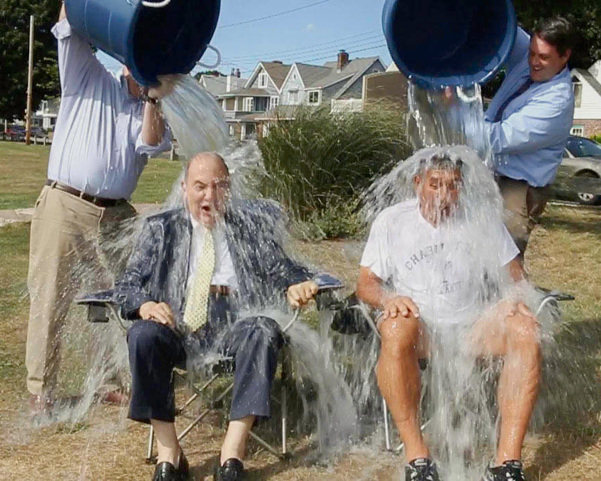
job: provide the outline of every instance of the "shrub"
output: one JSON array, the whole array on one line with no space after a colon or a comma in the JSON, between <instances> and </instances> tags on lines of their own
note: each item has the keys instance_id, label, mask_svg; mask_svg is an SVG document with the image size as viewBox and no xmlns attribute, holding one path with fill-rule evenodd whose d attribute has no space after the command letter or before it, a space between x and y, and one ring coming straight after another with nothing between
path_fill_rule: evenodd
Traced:
<instances>
[{"instance_id":1,"label":"shrub","mask_svg":"<svg viewBox=\"0 0 601 481\"><path fill-rule=\"evenodd\" d=\"M601 134L599 135L594 135L590 137L590 139L597 143L601 144Z\"/></svg>"},{"instance_id":2,"label":"shrub","mask_svg":"<svg viewBox=\"0 0 601 481\"><path fill-rule=\"evenodd\" d=\"M263 169L257 183L261 194L282 203L296 222L312 224L314 233L321 231L323 237L356 236L361 226L357 213L359 196L377 176L387 172L400 160L409 157L411 148L405 139L405 116L399 109L379 104L363 112L332 114L325 108L316 109L300 108L294 113L294 120L279 120L269 129L269 135L261 140L259 144L263 159Z\"/></svg>"}]
</instances>

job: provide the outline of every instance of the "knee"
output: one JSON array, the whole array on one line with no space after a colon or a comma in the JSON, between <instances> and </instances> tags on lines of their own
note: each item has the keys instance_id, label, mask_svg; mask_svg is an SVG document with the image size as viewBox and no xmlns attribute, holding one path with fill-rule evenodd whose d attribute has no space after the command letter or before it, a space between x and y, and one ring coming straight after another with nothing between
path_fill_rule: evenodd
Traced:
<instances>
[{"instance_id":1,"label":"knee","mask_svg":"<svg viewBox=\"0 0 601 481\"><path fill-rule=\"evenodd\" d=\"M280 345L282 337L280 328L276 321L270 318L263 316L256 316L245 319L241 321L245 323L249 326L250 330L247 340L258 344L264 344L274 348Z\"/></svg>"},{"instance_id":2,"label":"knee","mask_svg":"<svg viewBox=\"0 0 601 481\"><path fill-rule=\"evenodd\" d=\"M380 323L379 330L381 336L382 348L382 352L395 357L403 357L416 352L419 340L420 330L419 320L413 316L406 317L408 318L401 317L394 319L389 318Z\"/></svg>"},{"instance_id":3,"label":"knee","mask_svg":"<svg viewBox=\"0 0 601 481\"><path fill-rule=\"evenodd\" d=\"M154 322L143 320L138 320L129 330L127 336L128 347L131 354L139 355L148 352L156 345L160 332L160 328L169 329L159 324Z\"/></svg>"}]
</instances>

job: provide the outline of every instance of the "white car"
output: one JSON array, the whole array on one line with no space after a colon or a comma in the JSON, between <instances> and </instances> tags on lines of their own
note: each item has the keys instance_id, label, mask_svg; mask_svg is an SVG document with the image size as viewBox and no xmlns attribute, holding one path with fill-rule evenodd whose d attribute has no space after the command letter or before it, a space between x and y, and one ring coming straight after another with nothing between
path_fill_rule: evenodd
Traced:
<instances>
[{"instance_id":1,"label":"white car","mask_svg":"<svg viewBox=\"0 0 601 481\"><path fill-rule=\"evenodd\" d=\"M601 204L601 145L587 138L574 136L570 136L564 153L564 157L552 186L555 193L558 197L567 198L585 204L592 205Z\"/></svg>"}]
</instances>

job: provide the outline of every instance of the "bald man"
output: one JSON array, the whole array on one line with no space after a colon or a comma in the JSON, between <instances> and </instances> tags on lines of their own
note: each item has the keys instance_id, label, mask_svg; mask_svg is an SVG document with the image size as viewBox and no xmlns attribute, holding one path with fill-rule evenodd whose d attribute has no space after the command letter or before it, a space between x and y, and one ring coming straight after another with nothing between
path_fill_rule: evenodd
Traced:
<instances>
[{"instance_id":1,"label":"bald man","mask_svg":"<svg viewBox=\"0 0 601 481\"><path fill-rule=\"evenodd\" d=\"M280 245L272 216L273 206L263 201L234 204L229 199L229 173L224 160L216 154L202 153L193 158L187 166L182 184L185 207L161 213L147 219L127 269L117 287L125 317L136 321L128 332L132 389L129 418L153 425L158 441L158 461L153 480L178 480L187 478L188 463L178 442L174 424L175 410L172 377L173 367L186 365L192 358L210 351L216 351L234 359L235 369L230 421L214 478L220 481L244 479L243 461L247 437L256 419L270 416L270 392L282 338L276 322L264 316L238 318L239 309L256 312L274 304L287 292L288 302L296 308L309 301L318 290L310 271L289 259ZM208 300L198 308L198 287L203 276L210 277ZM215 265L206 273L207 248ZM205 316L197 327L200 312Z\"/></svg>"}]
</instances>

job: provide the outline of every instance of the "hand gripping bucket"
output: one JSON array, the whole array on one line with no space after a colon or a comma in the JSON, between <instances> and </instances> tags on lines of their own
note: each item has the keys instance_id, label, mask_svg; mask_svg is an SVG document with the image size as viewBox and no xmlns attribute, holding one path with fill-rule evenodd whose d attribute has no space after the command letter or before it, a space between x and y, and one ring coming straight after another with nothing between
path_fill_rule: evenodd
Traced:
<instances>
[{"instance_id":1,"label":"hand gripping bucket","mask_svg":"<svg viewBox=\"0 0 601 481\"><path fill-rule=\"evenodd\" d=\"M220 8L220 0L66 0L67 15L72 28L95 46L129 67L135 79L143 85L150 86L158 83L157 76L164 74L189 73L205 52L216 29Z\"/></svg>"},{"instance_id":2,"label":"hand gripping bucket","mask_svg":"<svg viewBox=\"0 0 601 481\"><path fill-rule=\"evenodd\" d=\"M392 58L402 72L422 88L439 89L446 86L465 86L484 83L492 77L504 62L512 50L517 30L517 20L511 0L386 0L383 12L383 29Z\"/></svg>"}]
</instances>

